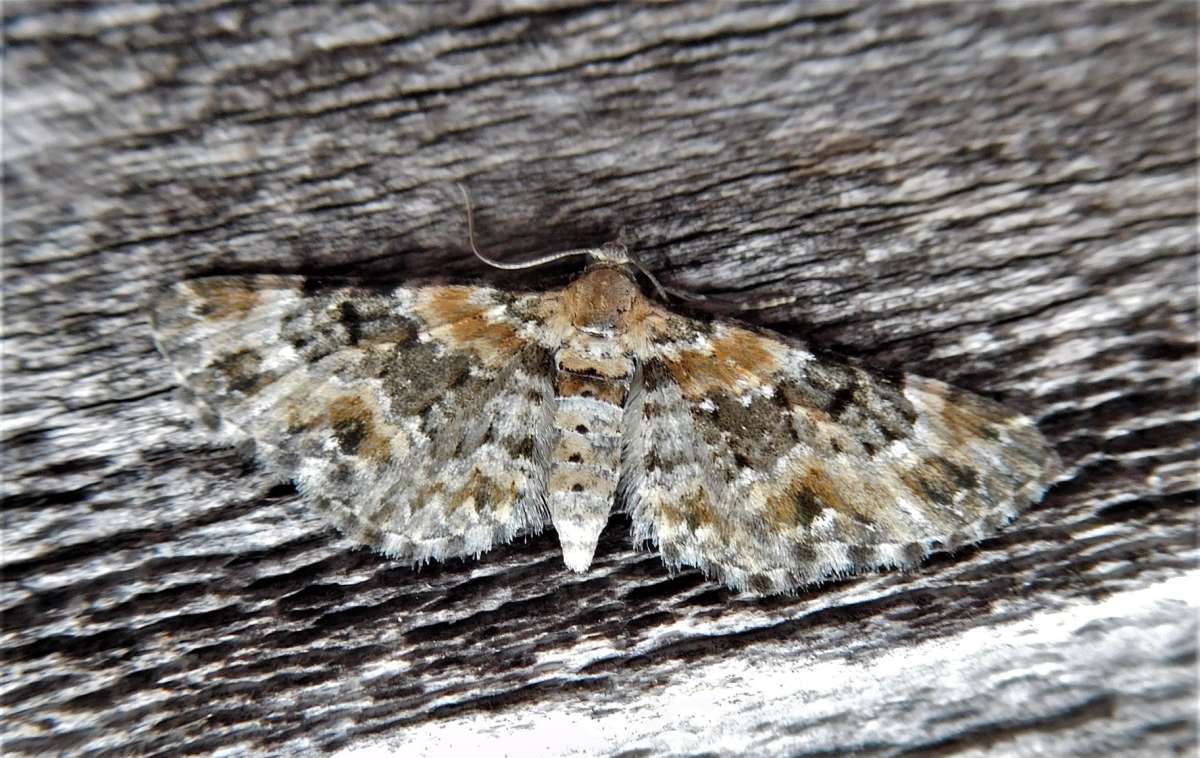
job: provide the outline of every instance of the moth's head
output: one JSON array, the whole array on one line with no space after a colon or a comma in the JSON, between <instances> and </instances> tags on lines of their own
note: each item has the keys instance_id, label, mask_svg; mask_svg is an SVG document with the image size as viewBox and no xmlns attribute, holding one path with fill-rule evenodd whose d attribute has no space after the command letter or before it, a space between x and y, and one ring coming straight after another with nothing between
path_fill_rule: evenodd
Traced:
<instances>
[{"instance_id":1,"label":"moth's head","mask_svg":"<svg viewBox=\"0 0 1200 758\"><path fill-rule=\"evenodd\" d=\"M572 325L584 331L599 333L623 329L628 316L643 297L632 273L623 265L607 261L598 261L589 266L587 271L564 289L564 303Z\"/></svg>"}]
</instances>

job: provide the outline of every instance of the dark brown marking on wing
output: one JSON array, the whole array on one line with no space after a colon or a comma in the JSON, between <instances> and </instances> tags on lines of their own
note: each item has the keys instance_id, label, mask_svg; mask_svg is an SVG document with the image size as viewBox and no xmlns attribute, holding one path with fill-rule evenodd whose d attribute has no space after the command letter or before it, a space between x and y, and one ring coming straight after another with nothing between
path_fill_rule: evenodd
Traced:
<instances>
[{"instance_id":1,"label":"dark brown marking on wing","mask_svg":"<svg viewBox=\"0 0 1200 758\"><path fill-rule=\"evenodd\" d=\"M805 363L800 379L782 381L779 389L791 405L821 412L833 418L844 409L851 398L844 393L851 393L856 381L853 369L840 364L816 360Z\"/></svg>"},{"instance_id":2,"label":"dark brown marking on wing","mask_svg":"<svg viewBox=\"0 0 1200 758\"><path fill-rule=\"evenodd\" d=\"M805 473L790 480L787 486L767 499L765 516L773 529L785 529L797 526L808 527L821 511L827 508L838 510L842 504L839 494L822 471L811 467Z\"/></svg>"},{"instance_id":3,"label":"dark brown marking on wing","mask_svg":"<svg viewBox=\"0 0 1200 758\"><path fill-rule=\"evenodd\" d=\"M803 484L799 483L792 486L786 491L791 498L790 504L783 497L767 503L776 523L791 524L808 527L824 508L824 504L817 498L813 491ZM791 509L789 513L785 509L789 504Z\"/></svg>"},{"instance_id":4,"label":"dark brown marking on wing","mask_svg":"<svg viewBox=\"0 0 1200 758\"><path fill-rule=\"evenodd\" d=\"M974 490L979 482L978 474L971 469L953 462L941 456L934 456L924 460L916 467L901 474L901 480L910 491L920 498L942 506L952 505L958 492Z\"/></svg>"},{"instance_id":5,"label":"dark brown marking on wing","mask_svg":"<svg viewBox=\"0 0 1200 758\"><path fill-rule=\"evenodd\" d=\"M523 435L516 437L505 437L501 438L501 445L512 458L520 461L532 459L535 448L535 439L530 435Z\"/></svg>"},{"instance_id":6,"label":"dark brown marking on wing","mask_svg":"<svg viewBox=\"0 0 1200 758\"><path fill-rule=\"evenodd\" d=\"M347 395L338 398L330 403L326 410L328 422L343 452L347 455L369 458L380 462L388 460L390 456L390 445L388 439L378 432L374 415L361 398L353 395Z\"/></svg>"},{"instance_id":7,"label":"dark brown marking on wing","mask_svg":"<svg viewBox=\"0 0 1200 758\"><path fill-rule=\"evenodd\" d=\"M406 345L416 338L417 330L415 322L396 316L392 311L387 302L379 299L369 299L344 300L338 307L336 321L344 328L348 344L352 346Z\"/></svg>"},{"instance_id":8,"label":"dark brown marking on wing","mask_svg":"<svg viewBox=\"0 0 1200 758\"><path fill-rule=\"evenodd\" d=\"M261 373L261 356L254 349L244 348L214 361L209 368L219 373L224 380L227 389L232 392L238 392L248 397L253 395L272 381L275 377Z\"/></svg>"},{"instance_id":9,"label":"dark brown marking on wing","mask_svg":"<svg viewBox=\"0 0 1200 758\"><path fill-rule=\"evenodd\" d=\"M724 432L724 445L729 447L739 459L739 465L748 466L760 471L770 471L781 458L795 446L796 438L789 414L785 413L773 399L755 395L746 406L728 394L720 393L714 399L717 407L714 418L715 426Z\"/></svg>"},{"instance_id":10,"label":"dark brown marking on wing","mask_svg":"<svg viewBox=\"0 0 1200 758\"><path fill-rule=\"evenodd\" d=\"M661 516L674 523L684 523L693 531L702 527L716 528L719 533L724 525L723 520L716 508L712 504L707 492L703 487L697 487L677 502L664 502L660 508Z\"/></svg>"},{"instance_id":11,"label":"dark brown marking on wing","mask_svg":"<svg viewBox=\"0 0 1200 758\"><path fill-rule=\"evenodd\" d=\"M678 458L666 457L661 454L659 446L651 446L646 452L644 456L644 466L648 472L660 471L664 473L670 473L685 461Z\"/></svg>"},{"instance_id":12,"label":"dark brown marking on wing","mask_svg":"<svg viewBox=\"0 0 1200 758\"><path fill-rule=\"evenodd\" d=\"M953 387L946 386L942 398L944 402L941 413L943 423L957 442L968 443L974 438L980 438L992 441L999 439L1000 429L1011 422L1015 414L1002 406L986 399Z\"/></svg>"},{"instance_id":13,"label":"dark brown marking on wing","mask_svg":"<svg viewBox=\"0 0 1200 758\"><path fill-rule=\"evenodd\" d=\"M872 511L891 504L880 502L861 502L852 489L839 482L823 467L818 464L809 464L797 475L790 479L785 487L767 498L766 518L775 528L784 529L796 526L808 526L827 508L864 527L868 526L876 520ZM881 497L882 493L871 492L871 487L865 487L870 499Z\"/></svg>"},{"instance_id":14,"label":"dark brown marking on wing","mask_svg":"<svg viewBox=\"0 0 1200 758\"><path fill-rule=\"evenodd\" d=\"M462 393L464 384L472 381L470 374L472 362L468 354L440 352L433 343L420 343L367 352L364 356L362 367L365 375L380 380L385 394L389 397L391 413L402 416L417 415L429 408L444 396L446 387L454 385ZM486 380L475 380L474 389L481 389Z\"/></svg>"},{"instance_id":15,"label":"dark brown marking on wing","mask_svg":"<svg viewBox=\"0 0 1200 758\"><path fill-rule=\"evenodd\" d=\"M474 512L491 511L502 505L513 502L517 499L518 493L514 487L501 485L475 469L462 486L448 496L447 511L451 513L465 506L469 501Z\"/></svg>"},{"instance_id":16,"label":"dark brown marking on wing","mask_svg":"<svg viewBox=\"0 0 1200 758\"><path fill-rule=\"evenodd\" d=\"M785 404L795 409L802 424L835 425L851 432L850 436L830 435L830 444L836 453L846 453L859 447L868 458L897 440L910 437L917 412L903 394L900 384L885 378L872 376L853 368L839 364L813 361L806 364L801 379L782 381L776 389Z\"/></svg>"},{"instance_id":17,"label":"dark brown marking on wing","mask_svg":"<svg viewBox=\"0 0 1200 758\"><path fill-rule=\"evenodd\" d=\"M753 592L761 594L766 594L775 588L775 583L769 576L759 573L750 575L747 581L749 589Z\"/></svg>"},{"instance_id":18,"label":"dark brown marking on wing","mask_svg":"<svg viewBox=\"0 0 1200 758\"><path fill-rule=\"evenodd\" d=\"M673 382L672 375L666 363L659 359L651 359L642 364L642 383L646 392L654 392L668 383ZM647 408L651 403L647 400Z\"/></svg>"}]
</instances>

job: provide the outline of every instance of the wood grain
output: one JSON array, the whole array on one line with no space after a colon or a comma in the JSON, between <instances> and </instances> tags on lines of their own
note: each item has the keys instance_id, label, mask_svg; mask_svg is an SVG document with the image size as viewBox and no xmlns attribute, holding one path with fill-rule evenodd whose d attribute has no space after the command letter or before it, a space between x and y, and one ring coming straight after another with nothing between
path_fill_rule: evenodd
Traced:
<instances>
[{"instance_id":1,"label":"wood grain","mask_svg":"<svg viewBox=\"0 0 1200 758\"><path fill-rule=\"evenodd\" d=\"M766 2L751 4L472 3L24 2L4 2L3 667L0 676L6 754L314 753L379 744L400 754L479 751L519 754L1195 754L1196 557L1196 10L1191 3ZM193 427L152 344L144 310L151 287L197 273L264 271L398 279L435 276L532 288L562 284L570 266L505 275L482 269L466 250L457 180L473 190L484 248L510 259L622 237L669 286L746 303L794 294L792 305L748 311L745 318L887 369L923 373L997 398L1037 417L1069 468L1047 499L996 540L929 561L920 571L831 583L789 599L736 596L689 572L670 578L655 555L629 546L627 520L612 519L590 573L567 572L552 532L474 559L411 569L350 546L304 509L296 494Z\"/></svg>"}]
</instances>

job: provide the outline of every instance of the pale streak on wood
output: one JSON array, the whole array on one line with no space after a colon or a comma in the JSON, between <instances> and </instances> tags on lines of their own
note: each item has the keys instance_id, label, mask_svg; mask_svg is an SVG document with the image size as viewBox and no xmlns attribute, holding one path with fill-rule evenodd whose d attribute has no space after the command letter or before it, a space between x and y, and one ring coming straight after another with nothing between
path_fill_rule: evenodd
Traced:
<instances>
[{"instance_id":1,"label":"pale streak on wood","mask_svg":"<svg viewBox=\"0 0 1200 758\"><path fill-rule=\"evenodd\" d=\"M944 752L1036 744L1056 753L1190 750L1194 734L1194 612L1164 612L1158 594L1195 565L1195 12L1189 4L867 4L852 1L713 9L707 3L630 9L608 5L501 12L427 5L419 15L389 3L285 8L246 5L5 3L4 554L2 709L6 752L310 752L430 733L447 717L495 726L563 708L631 713L631 734L669 734L668 712L627 707L698 672L729 667L723 694L753 704L777 660L846 667L845 684L822 692L830 713L854 713L863 727L831 733L802 699L744 720L682 719L702 730L688 743L791 751ZM348 546L282 489L185 424L141 311L147 288L203 269L488 278L501 285L562 285L565 269L497 275L467 254L455 180L468 181L480 207L480 244L509 259L604 242L624 226L632 248L668 286L741 301L788 295L793 304L748 315L890 368L905 368L996 395L1037 416L1067 462L1071 478L997 540L932 561L919 572L831 584L791 599L756 601L731 596L691 573L667 579L656 556L629 551L620 517L605 532L593 569L576 578L562 566L553 534L417 572ZM1096 607L1126 609L1084 637L1013 647L1001 677L985 651L992 634L1053 613L1084 618ZM862 681L898 647L950 651L934 673L981 649L959 678L890 677L887 702L860 697ZM1020 714L1000 707L1012 681L1022 682ZM1150 630L1131 658L1125 629ZM1048 654L1061 663L1061 675L1037 676Z\"/></svg>"}]
</instances>

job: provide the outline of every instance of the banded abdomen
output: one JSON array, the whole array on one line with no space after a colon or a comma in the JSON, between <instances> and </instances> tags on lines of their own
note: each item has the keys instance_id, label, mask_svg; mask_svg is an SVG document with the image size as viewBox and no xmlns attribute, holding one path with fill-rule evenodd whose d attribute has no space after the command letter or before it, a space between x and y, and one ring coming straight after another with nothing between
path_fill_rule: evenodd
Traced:
<instances>
[{"instance_id":1,"label":"banded abdomen","mask_svg":"<svg viewBox=\"0 0 1200 758\"><path fill-rule=\"evenodd\" d=\"M580 333L555 353L557 405L554 420L557 431L557 441L552 453L548 492L548 499L552 521L558 533L566 565L574 571L584 571L590 566L599 536L607 522L617 488L621 451L621 428L623 409L633 372L633 360L622 353L610 337Z\"/></svg>"}]
</instances>

